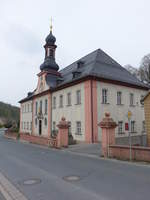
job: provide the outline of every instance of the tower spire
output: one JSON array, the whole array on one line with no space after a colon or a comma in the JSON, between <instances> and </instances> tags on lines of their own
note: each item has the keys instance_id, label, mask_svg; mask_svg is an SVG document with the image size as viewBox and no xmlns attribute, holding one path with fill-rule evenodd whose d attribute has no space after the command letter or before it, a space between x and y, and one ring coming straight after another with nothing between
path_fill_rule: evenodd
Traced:
<instances>
[{"instance_id":1,"label":"tower spire","mask_svg":"<svg viewBox=\"0 0 150 200\"><path fill-rule=\"evenodd\" d=\"M51 16L50 23L50 31L52 34L52 27L53 29L52 22L52 18Z\"/></svg>"}]
</instances>

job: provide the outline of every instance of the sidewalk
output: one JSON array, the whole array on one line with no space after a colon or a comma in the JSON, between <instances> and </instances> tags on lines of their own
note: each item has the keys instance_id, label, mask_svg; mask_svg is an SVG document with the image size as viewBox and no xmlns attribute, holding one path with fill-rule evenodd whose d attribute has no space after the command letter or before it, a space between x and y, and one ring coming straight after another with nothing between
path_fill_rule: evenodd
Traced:
<instances>
[{"instance_id":1,"label":"sidewalk","mask_svg":"<svg viewBox=\"0 0 150 200\"><path fill-rule=\"evenodd\" d=\"M96 143L90 144L80 143L82 144L70 145L69 145L68 149L65 150L71 152L75 153L84 154L86 155L97 156L99 157L101 153L101 143Z\"/></svg>"}]
</instances>

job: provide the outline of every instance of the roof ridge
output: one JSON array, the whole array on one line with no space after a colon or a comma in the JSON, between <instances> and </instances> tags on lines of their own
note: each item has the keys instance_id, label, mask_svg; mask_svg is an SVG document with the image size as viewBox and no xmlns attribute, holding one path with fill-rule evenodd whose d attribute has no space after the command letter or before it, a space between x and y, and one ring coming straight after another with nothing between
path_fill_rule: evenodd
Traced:
<instances>
[{"instance_id":1,"label":"roof ridge","mask_svg":"<svg viewBox=\"0 0 150 200\"><path fill-rule=\"evenodd\" d=\"M65 67L58 72L60 72L68 68L72 65L76 63L77 61L81 60L86 57L88 57L90 54L94 54L92 53L99 51L97 50L101 50L99 48L91 52L84 56L83 56L72 63Z\"/></svg>"}]
</instances>

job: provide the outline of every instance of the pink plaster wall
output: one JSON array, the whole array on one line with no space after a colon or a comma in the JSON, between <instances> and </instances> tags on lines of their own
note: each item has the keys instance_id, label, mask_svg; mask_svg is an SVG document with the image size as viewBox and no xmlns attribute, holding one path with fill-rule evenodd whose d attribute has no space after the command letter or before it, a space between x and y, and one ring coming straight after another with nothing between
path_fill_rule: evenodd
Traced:
<instances>
[{"instance_id":1,"label":"pink plaster wall","mask_svg":"<svg viewBox=\"0 0 150 200\"><path fill-rule=\"evenodd\" d=\"M92 130L93 132L93 142L97 142L98 140L98 128L97 123L98 125L97 118L98 118L97 113L97 82L94 80L89 80L84 82L85 100L85 140L87 143L91 143L92 141ZM93 128L92 125L92 119L93 121Z\"/></svg>"}]
</instances>

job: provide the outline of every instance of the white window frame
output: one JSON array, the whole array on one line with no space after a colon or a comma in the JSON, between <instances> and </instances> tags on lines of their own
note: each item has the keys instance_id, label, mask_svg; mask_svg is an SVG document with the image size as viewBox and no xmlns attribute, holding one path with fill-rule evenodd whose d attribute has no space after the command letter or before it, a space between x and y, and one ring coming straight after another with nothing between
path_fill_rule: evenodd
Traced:
<instances>
[{"instance_id":1,"label":"white window frame","mask_svg":"<svg viewBox=\"0 0 150 200\"><path fill-rule=\"evenodd\" d=\"M121 105L122 103L122 93L123 92L119 91L117 93L117 105Z\"/></svg>"},{"instance_id":2,"label":"white window frame","mask_svg":"<svg viewBox=\"0 0 150 200\"><path fill-rule=\"evenodd\" d=\"M81 122L82 121L76 121L76 135L82 135Z\"/></svg>"},{"instance_id":3,"label":"white window frame","mask_svg":"<svg viewBox=\"0 0 150 200\"><path fill-rule=\"evenodd\" d=\"M81 104L81 90L77 90L76 93L76 104L79 105Z\"/></svg>"},{"instance_id":4,"label":"white window frame","mask_svg":"<svg viewBox=\"0 0 150 200\"><path fill-rule=\"evenodd\" d=\"M102 91L102 102L103 104L107 104L108 102L108 89L103 88Z\"/></svg>"}]
</instances>

